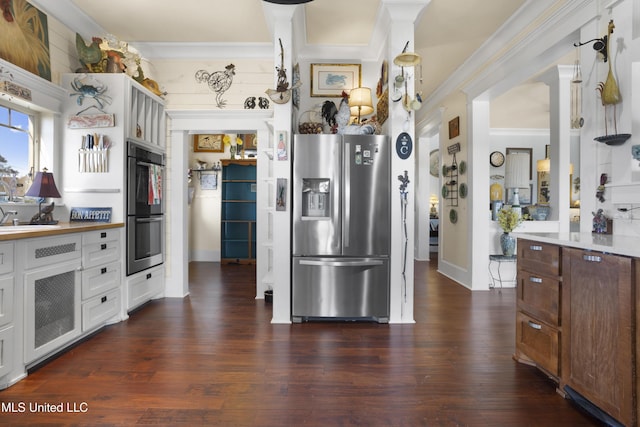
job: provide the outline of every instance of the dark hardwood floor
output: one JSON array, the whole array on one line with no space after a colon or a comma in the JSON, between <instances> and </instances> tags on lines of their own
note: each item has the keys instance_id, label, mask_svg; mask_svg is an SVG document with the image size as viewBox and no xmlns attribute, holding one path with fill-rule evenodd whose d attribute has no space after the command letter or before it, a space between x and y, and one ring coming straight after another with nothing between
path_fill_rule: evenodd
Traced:
<instances>
[{"instance_id":1,"label":"dark hardwood floor","mask_svg":"<svg viewBox=\"0 0 640 427\"><path fill-rule=\"evenodd\" d=\"M433 262L416 262L415 325L381 325L369 323L311 323L288 325L271 325L271 306L254 298L253 266L192 263L190 269L190 298L155 300L131 316L129 320L110 327L30 374L26 379L0 393L3 409L10 402L26 405L25 413L0 412L1 425L58 425L277 426L593 426L598 424L556 393L554 384L535 369L513 361L515 325L515 290L472 293L438 274ZM60 404L84 412L30 413L30 404Z\"/></svg>"}]
</instances>

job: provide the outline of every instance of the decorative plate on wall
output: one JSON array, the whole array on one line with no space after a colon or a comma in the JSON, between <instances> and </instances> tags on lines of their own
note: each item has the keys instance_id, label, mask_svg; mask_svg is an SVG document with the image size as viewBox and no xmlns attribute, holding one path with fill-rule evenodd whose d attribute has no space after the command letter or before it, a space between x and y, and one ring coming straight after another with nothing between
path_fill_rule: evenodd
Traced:
<instances>
[{"instance_id":1,"label":"decorative plate on wall","mask_svg":"<svg viewBox=\"0 0 640 427\"><path fill-rule=\"evenodd\" d=\"M442 172L443 176L446 176L447 175L449 171L449 168L446 164L442 166Z\"/></svg>"},{"instance_id":2,"label":"decorative plate on wall","mask_svg":"<svg viewBox=\"0 0 640 427\"><path fill-rule=\"evenodd\" d=\"M459 173L461 174L465 174L466 172L467 166L465 160L461 161L458 167L459 169Z\"/></svg>"},{"instance_id":3,"label":"decorative plate on wall","mask_svg":"<svg viewBox=\"0 0 640 427\"><path fill-rule=\"evenodd\" d=\"M443 198L447 198L449 191L445 184L442 188L441 193Z\"/></svg>"},{"instance_id":4,"label":"decorative plate on wall","mask_svg":"<svg viewBox=\"0 0 640 427\"><path fill-rule=\"evenodd\" d=\"M455 209L451 209L449 215L450 222L454 224L457 223L458 215L457 217L457 212Z\"/></svg>"},{"instance_id":5,"label":"decorative plate on wall","mask_svg":"<svg viewBox=\"0 0 640 427\"><path fill-rule=\"evenodd\" d=\"M468 193L468 189L466 183L461 183L459 186L459 194L461 198L466 198L466 197Z\"/></svg>"},{"instance_id":6,"label":"decorative plate on wall","mask_svg":"<svg viewBox=\"0 0 640 427\"><path fill-rule=\"evenodd\" d=\"M430 174L434 177L439 177L439 150L437 149L430 152L429 161L430 170Z\"/></svg>"}]
</instances>

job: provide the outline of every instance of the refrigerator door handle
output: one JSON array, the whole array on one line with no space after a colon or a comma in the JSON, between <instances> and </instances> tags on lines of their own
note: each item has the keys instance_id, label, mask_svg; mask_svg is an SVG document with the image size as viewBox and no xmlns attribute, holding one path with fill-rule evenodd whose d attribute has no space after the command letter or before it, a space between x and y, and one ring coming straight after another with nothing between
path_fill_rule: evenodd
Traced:
<instances>
[{"instance_id":1,"label":"refrigerator door handle","mask_svg":"<svg viewBox=\"0 0 640 427\"><path fill-rule=\"evenodd\" d=\"M312 259L307 260L300 260L300 265L317 266L342 267L359 267L374 266L383 265L383 261L376 259L364 259L342 260L330 260Z\"/></svg>"},{"instance_id":2,"label":"refrigerator door handle","mask_svg":"<svg viewBox=\"0 0 640 427\"><path fill-rule=\"evenodd\" d=\"M351 182L351 173L350 142L345 141L344 146L344 153L343 157L344 167L344 179L342 184L343 194L343 214L344 212L343 221L343 248L349 247L350 243L350 209L351 193L350 189L351 185L345 185Z\"/></svg>"}]
</instances>

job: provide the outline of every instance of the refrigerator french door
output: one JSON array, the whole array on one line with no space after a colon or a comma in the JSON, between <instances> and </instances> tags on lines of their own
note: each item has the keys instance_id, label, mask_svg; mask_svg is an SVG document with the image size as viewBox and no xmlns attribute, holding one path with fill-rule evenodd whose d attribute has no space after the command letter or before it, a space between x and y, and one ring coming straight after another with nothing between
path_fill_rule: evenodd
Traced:
<instances>
[{"instance_id":1,"label":"refrigerator french door","mask_svg":"<svg viewBox=\"0 0 640 427\"><path fill-rule=\"evenodd\" d=\"M292 321L335 319L388 321L389 311L390 194L390 144L386 136L360 135L295 135L293 150L293 208Z\"/></svg>"}]
</instances>

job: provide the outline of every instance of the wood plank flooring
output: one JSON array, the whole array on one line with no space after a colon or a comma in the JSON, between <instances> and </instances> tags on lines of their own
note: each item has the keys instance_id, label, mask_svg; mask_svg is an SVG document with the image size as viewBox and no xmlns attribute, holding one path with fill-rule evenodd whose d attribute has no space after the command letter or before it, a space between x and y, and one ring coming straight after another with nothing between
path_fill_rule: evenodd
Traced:
<instances>
[{"instance_id":1,"label":"wood plank flooring","mask_svg":"<svg viewBox=\"0 0 640 427\"><path fill-rule=\"evenodd\" d=\"M438 274L434 262L416 262L415 325L381 325L369 323L310 323L291 325L271 325L271 306L254 298L253 266L191 263L189 298L156 300L132 315L128 321L113 325L32 373L26 379L0 393L3 409L9 402L26 405L23 413L0 412L0 425L215 426L591 426L599 425L557 394L553 383L536 370L513 360L515 325L515 290L472 293ZM61 404L66 408L64 413L30 413L31 404ZM83 412L65 412L68 406Z\"/></svg>"}]
</instances>

